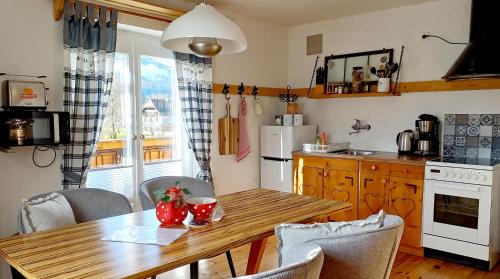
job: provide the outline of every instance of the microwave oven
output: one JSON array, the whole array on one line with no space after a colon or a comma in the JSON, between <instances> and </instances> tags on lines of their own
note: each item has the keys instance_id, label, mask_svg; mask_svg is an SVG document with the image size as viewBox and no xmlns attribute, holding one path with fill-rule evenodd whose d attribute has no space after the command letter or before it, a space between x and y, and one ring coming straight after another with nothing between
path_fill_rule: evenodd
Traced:
<instances>
[{"instance_id":1,"label":"microwave oven","mask_svg":"<svg viewBox=\"0 0 500 279\"><path fill-rule=\"evenodd\" d=\"M4 148L19 146L52 145L67 144L70 142L70 119L68 112L29 111L4 111L0 112L0 145Z\"/></svg>"}]
</instances>

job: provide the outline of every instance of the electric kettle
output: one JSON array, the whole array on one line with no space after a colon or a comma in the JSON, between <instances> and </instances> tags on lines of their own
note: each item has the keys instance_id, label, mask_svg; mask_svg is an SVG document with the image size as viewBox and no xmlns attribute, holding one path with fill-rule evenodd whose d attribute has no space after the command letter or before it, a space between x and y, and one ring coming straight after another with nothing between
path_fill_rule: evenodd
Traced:
<instances>
[{"instance_id":1,"label":"electric kettle","mask_svg":"<svg viewBox=\"0 0 500 279\"><path fill-rule=\"evenodd\" d=\"M396 138L396 142L398 146L398 152L402 153L411 152L413 151L413 138L414 138L412 130L405 130L405 131L398 133L397 137Z\"/></svg>"}]
</instances>

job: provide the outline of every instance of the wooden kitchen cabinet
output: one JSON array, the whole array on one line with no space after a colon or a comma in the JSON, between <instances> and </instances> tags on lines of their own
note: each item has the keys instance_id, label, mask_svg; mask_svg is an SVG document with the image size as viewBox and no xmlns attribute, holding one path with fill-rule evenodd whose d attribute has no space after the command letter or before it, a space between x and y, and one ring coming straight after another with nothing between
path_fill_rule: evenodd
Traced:
<instances>
[{"instance_id":1,"label":"wooden kitchen cabinet","mask_svg":"<svg viewBox=\"0 0 500 279\"><path fill-rule=\"evenodd\" d=\"M358 172L328 169L327 169L325 170L324 189L324 198L339 201L348 202L352 204L352 209L347 211L340 212L329 216L331 220L340 221L349 221L358 219L357 213L358 201Z\"/></svg>"},{"instance_id":2,"label":"wooden kitchen cabinet","mask_svg":"<svg viewBox=\"0 0 500 279\"><path fill-rule=\"evenodd\" d=\"M416 255L423 255L423 249L421 245L422 223L422 210L424 169L424 165L398 163L394 162L378 161L374 158L369 160L363 159L359 160L351 159L319 157L302 155L294 157L294 193L347 202L352 203L352 209L329 216L329 220L342 221L347 221L366 218L383 210L389 214L398 215L404 219L405 226L399 250Z\"/></svg>"},{"instance_id":3,"label":"wooden kitchen cabinet","mask_svg":"<svg viewBox=\"0 0 500 279\"><path fill-rule=\"evenodd\" d=\"M313 196L313 197L322 198L323 196L323 181L324 171L323 167L324 163L323 160L318 160L315 158L311 158L303 157L299 159L294 159L294 173L293 192L300 195Z\"/></svg>"},{"instance_id":4,"label":"wooden kitchen cabinet","mask_svg":"<svg viewBox=\"0 0 500 279\"><path fill-rule=\"evenodd\" d=\"M414 248L421 248L422 218L423 192L423 180L421 179L406 178L400 177L391 177L390 196L388 213L391 214L400 216L404 221L404 229L402 238L400 244Z\"/></svg>"},{"instance_id":5,"label":"wooden kitchen cabinet","mask_svg":"<svg viewBox=\"0 0 500 279\"><path fill-rule=\"evenodd\" d=\"M358 217L361 219L367 218L369 216L374 214L378 214L381 209L387 212L388 206L388 194L390 178L389 175L381 174L367 173L361 170L360 181L359 200L360 200Z\"/></svg>"}]
</instances>

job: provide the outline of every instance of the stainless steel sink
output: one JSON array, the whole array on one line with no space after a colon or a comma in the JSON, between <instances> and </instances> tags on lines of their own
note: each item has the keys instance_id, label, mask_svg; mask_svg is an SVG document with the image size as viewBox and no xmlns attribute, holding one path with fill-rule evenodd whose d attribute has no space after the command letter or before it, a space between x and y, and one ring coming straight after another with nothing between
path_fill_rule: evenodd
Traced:
<instances>
[{"instance_id":1,"label":"stainless steel sink","mask_svg":"<svg viewBox=\"0 0 500 279\"><path fill-rule=\"evenodd\" d=\"M346 150L338 153L339 154L347 155L358 156L369 156L377 153L376 151L358 150Z\"/></svg>"}]
</instances>

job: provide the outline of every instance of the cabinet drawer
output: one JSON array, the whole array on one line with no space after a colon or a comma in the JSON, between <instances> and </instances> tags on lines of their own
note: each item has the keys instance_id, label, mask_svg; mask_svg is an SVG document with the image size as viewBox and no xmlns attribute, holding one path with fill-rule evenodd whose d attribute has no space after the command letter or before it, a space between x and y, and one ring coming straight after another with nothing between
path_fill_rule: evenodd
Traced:
<instances>
[{"instance_id":1,"label":"cabinet drawer","mask_svg":"<svg viewBox=\"0 0 500 279\"><path fill-rule=\"evenodd\" d=\"M326 168L329 169L345 171L352 171L357 172L358 170L358 160L340 159L332 159L328 158L330 159L326 159Z\"/></svg>"},{"instance_id":2,"label":"cabinet drawer","mask_svg":"<svg viewBox=\"0 0 500 279\"><path fill-rule=\"evenodd\" d=\"M409 178L423 179L424 177L424 171L425 167L423 166L412 165L402 164L391 164L391 176Z\"/></svg>"},{"instance_id":3,"label":"cabinet drawer","mask_svg":"<svg viewBox=\"0 0 500 279\"><path fill-rule=\"evenodd\" d=\"M325 161L324 158L311 156L293 156L294 165L300 167L305 167L324 168Z\"/></svg>"},{"instance_id":4,"label":"cabinet drawer","mask_svg":"<svg viewBox=\"0 0 500 279\"><path fill-rule=\"evenodd\" d=\"M373 161L361 161L361 168L363 172L378 174L389 174L390 172L390 164L385 162Z\"/></svg>"}]
</instances>

